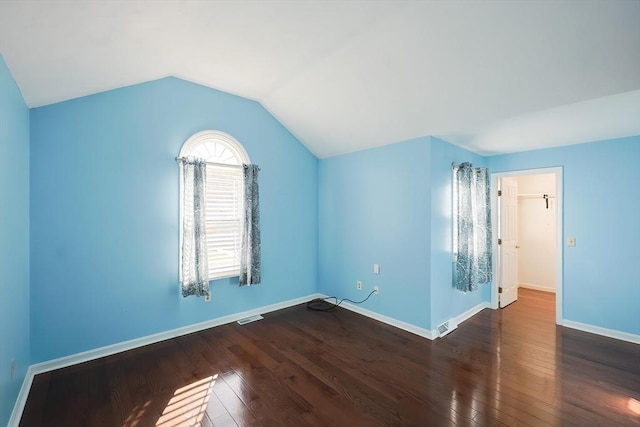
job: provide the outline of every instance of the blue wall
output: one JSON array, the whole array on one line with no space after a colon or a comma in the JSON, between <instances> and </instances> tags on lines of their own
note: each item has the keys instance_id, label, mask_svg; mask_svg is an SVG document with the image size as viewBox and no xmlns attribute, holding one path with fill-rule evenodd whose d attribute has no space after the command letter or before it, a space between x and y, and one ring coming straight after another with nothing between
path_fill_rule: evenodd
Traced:
<instances>
[{"instance_id":1,"label":"blue wall","mask_svg":"<svg viewBox=\"0 0 640 427\"><path fill-rule=\"evenodd\" d=\"M258 103L174 78L167 78L31 110L31 340L33 362L39 362L303 296L316 292L318 245L318 160ZM236 278L212 282L212 303L196 298L182 298L178 293L178 209L179 181L175 158L185 140L195 132L209 128L228 132L244 145L252 161L260 166L263 284L239 289Z\"/></svg>"},{"instance_id":2,"label":"blue wall","mask_svg":"<svg viewBox=\"0 0 640 427\"><path fill-rule=\"evenodd\" d=\"M576 238L576 247L564 247L563 254L564 271L563 280L563 317L568 320L634 334L640 334L640 271L637 266L640 259L640 219L640 175L638 167L640 163L640 136L627 138L489 157L488 164L492 173L558 166L563 167L564 223L563 243L570 235Z\"/></svg>"},{"instance_id":3,"label":"blue wall","mask_svg":"<svg viewBox=\"0 0 640 427\"><path fill-rule=\"evenodd\" d=\"M462 293L452 287L452 199L452 163L471 162L476 166L484 166L487 159L434 137L423 137L415 140L321 160L320 165L320 247L319 290L323 293L358 300L367 295L376 283L381 287L380 296L373 296L363 307L384 315L431 330L439 323L456 316L481 303L490 301L491 285L484 285L479 292ZM378 276L372 273L373 263L380 263L382 273ZM357 291L354 284L358 280L363 280L364 292Z\"/></svg>"},{"instance_id":4,"label":"blue wall","mask_svg":"<svg viewBox=\"0 0 640 427\"><path fill-rule=\"evenodd\" d=\"M4 61L0 56L0 263L0 423L6 423L28 365L318 292L360 300L377 284L382 292L362 305L369 310L427 329L490 299L490 286L483 286L479 292L463 294L451 288L451 163L469 161L478 166L489 166L491 173L558 166L564 169L564 237L576 236L577 247L564 249L564 317L569 320L640 335L640 273L638 269L640 230L640 173L640 136L485 158L431 136L319 161L257 103L172 77L34 109L29 113ZM263 249L263 285L239 289L236 278L213 282L213 302L178 295L178 168L174 160L182 144L193 132L213 128L233 135L245 146L253 162L261 165L261 210ZM8 375L10 360L16 359L17 375L12 381ZM373 263L381 264L381 275L373 275ZM364 291L355 290L355 281L363 281Z\"/></svg>"},{"instance_id":5,"label":"blue wall","mask_svg":"<svg viewBox=\"0 0 640 427\"><path fill-rule=\"evenodd\" d=\"M368 309L428 329L481 303L490 301L491 287L485 284L478 292L463 294L452 288L451 235L451 163L469 161L478 166L488 166L491 173L560 166L564 169L564 237L575 236L578 243L576 248L564 248L563 317L568 320L634 334L640 334L640 271L635 267L640 256L637 244L640 239L640 175L637 170L640 159L640 136L490 157L483 157L433 137L427 137L411 141L322 160L320 164L320 249L319 290L323 293L360 300L376 284L381 285L381 295L362 305ZM381 263L382 274L378 277L372 274L372 263ZM355 280L364 281L365 292L355 291Z\"/></svg>"},{"instance_id":6,"label":"blue wall","mask_svg":"<svg viewBox=\"0 0 640 427\"><path fill-rule=\"evenodd\" d=\"M1 54L0 57L0 424L6 426L30 361L29 334L29 284L30 280L29 261L29 113L21 94ZM10 372L11 360L15 360L15 377L11 379Z\"/></svg>"},{"instance_id":7,"label":"blue wall","mask_svg":"<svg viewBox=\"0 0 640 427\"><path fill-rule=\"evenodd\" d=\"M359 300L367 296L375 284L380 286L380 296L373 296L362 307L425 328L429 328L430 310L429 302L430 254L430 137L415 140L321 160L319 180L320 208L320 227L319 291L325 294ZM373 263L380 263L380 275L373 275ZM363 281L363 291L356 291L356 280Z\"/></svg>"}]
</instances>

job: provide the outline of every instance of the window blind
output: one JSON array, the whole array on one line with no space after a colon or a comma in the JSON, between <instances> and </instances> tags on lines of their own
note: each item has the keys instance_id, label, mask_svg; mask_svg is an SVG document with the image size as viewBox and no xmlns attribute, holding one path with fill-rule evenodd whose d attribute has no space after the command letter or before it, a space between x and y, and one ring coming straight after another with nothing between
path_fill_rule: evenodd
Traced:
<instances>
[{"instance_id":1,"label":"window blind","mask_svg":"<svg viewBox=\"0 0 640 427\"><path fill-rule=\"evenodd\" d=\"M206 192L206 225L208 254L209 276L211 280L234 276L238 276L240 271L240 252L242 228L243 204L243 194L244 190L242 168L208 164L207 169Z\"/></svg>"}]
</instances>

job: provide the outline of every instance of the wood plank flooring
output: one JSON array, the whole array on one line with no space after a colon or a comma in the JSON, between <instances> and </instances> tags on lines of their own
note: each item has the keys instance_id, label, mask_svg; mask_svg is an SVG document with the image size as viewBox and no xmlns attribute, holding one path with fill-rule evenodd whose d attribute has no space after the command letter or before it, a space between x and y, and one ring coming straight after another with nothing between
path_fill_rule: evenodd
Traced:
<instances>
[{"instance_id":1,"label":"wood plank flooring","mask_svg":"<svg viewBox=\"0 0 640 427\"><path fill-rule=\"evenodd\" d=\"M35 376L20 426L47 426L298 426L543 426L640 425L640 346L554 325L555 295L521 288L519 300L502 311L484 310L441 340L430 341L343 309L330 313L307 311L303 305L264 315L266 319L245 325L230 324L74 366Z\"/></svg>"}]
</instances>

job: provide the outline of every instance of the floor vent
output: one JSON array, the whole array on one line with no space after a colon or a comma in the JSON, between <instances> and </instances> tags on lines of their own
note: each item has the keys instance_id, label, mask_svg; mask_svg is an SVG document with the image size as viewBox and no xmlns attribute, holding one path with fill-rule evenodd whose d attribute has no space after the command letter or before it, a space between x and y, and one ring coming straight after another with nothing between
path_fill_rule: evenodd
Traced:
<instances>
[{"instance_id":1,"label":"floor vent","mask_svg":"<svg viewBox=\"0 0 640 427\"><path fill-rule=\"evenodd\" d=\"M437 326L437 335L438 337L442 337L446 335L457 328L457 324L454 319L451 319Z\"/></svg>"},{"instance_id":2,"label":"floor vent","mask_svg":"<svg viewBox=\"0 0 640 427\"><path fill-rule=\"evenodd\" d=\"M237 323L240 325L244 325L248 323L249 323L263 319L263 316L259 315L256 315L238 320Z\"/></svg>"}]
</instances>

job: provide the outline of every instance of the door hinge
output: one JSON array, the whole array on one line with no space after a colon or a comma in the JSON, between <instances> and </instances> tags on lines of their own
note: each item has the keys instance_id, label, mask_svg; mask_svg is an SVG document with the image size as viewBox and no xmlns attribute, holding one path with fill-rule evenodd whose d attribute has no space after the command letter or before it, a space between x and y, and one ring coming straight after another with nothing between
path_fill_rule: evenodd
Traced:
<instances>
[{"instance_id":1,"label":"door hinge","mask_svg":"<svg viewBox=\"0 0 640 427\"><path fill-rule=\"evenodd\" d=\"M502 196L502 190L498 190L498 196Z\"/></svg>"},{"instance_id":2,"label":"door hinge","mask_svg":"<svg viewBox=\"0 0 640 427\"><path fill-rule=\"evenodd\" d=\"M501 245L502 243L502 239L499 238L498 241L498 245Z\"/></svg>"},{"instance_id":3,"label":"door hinge","mask_svg":"<svg viewBox=\"0 0 640 427\"><path fill-rule=\"evenodd\" d=\"M502 287L499 287L498 290L499 293L502 293Z\"/></svg>"}]
</instances>

